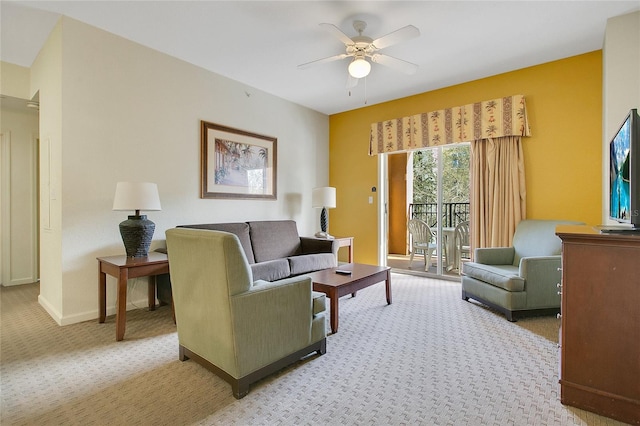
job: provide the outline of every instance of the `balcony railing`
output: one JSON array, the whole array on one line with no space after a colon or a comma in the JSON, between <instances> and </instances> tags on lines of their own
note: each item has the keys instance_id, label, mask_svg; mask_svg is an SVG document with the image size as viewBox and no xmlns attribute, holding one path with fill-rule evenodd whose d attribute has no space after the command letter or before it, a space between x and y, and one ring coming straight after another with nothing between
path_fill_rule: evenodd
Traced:
<instances>
[{"instance_id":1,"label":"balcony railing","mask_svg":"<svg viewBox=\"0 0 640 426\"><path fill-rule=\"evenodd\" d=\"M442 227L454 227L459 223L469 220L469 202L464 203L442 203ZM414 219L420 219L426 222L430 227L434 227L438 224L437 203L428 203L424 204L409 204L409 218Z\"/></svg>"}]
</instances>

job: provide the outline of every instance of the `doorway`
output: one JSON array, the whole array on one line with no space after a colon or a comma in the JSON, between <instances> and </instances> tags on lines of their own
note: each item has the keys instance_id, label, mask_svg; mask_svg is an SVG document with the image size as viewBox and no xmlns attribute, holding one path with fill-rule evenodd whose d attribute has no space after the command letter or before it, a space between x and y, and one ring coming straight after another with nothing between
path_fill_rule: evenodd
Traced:
<instances>
[{"instance_id":1,"label":"doorway","mask_svg":"<svg viewBox=\"0 0 640 426\"><path fill-rule=\"evenodd\" d=\"M469 174L470 144L455 144L415 151L388 155L386 179L388 183L387 190L386 218L387 224L386 264L396 271L444 278L459 279L461 261L462 257L468 257L468 253L461 249L465 237L463 224L469 222ZM407 226L410 219L417 219L425 223L433 235L434 250L430 262L425 259L424 252L417 250L411 261L412 239Z\"/></svg>"},{"instance_id":2,"label":"doorway","mask_svg":"<svg viewBox=\"0 0 640 426\"><path fill-rule=\"evenodd\" d=\"M0 108L3 118L0 134L0 232L2 243L0 247L0 281L3 286L11 286L37 282L39 278L39 227L38 146L39 118L38 109L28 105L37 103L4 95L0 102Z\"/></svg>"}]
</instances>

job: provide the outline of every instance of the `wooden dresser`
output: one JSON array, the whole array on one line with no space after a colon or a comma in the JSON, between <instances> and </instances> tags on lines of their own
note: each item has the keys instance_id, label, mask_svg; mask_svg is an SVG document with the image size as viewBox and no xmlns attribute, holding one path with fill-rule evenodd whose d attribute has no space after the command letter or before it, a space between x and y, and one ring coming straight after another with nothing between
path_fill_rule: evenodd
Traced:
<instances>
[{"instance_id":1,"label":"wooden dresser","mask_svg":"<svg viewBox=\"0 0 640 426\"><path fill-rule=\"evenodd\" d=\"M562 241L562 263L560 353L560 381L561 403L573 406L632 424L640 424L640 235L602 234L592 226L557 226L556 233Z\"/></svg>"}]
</instances>

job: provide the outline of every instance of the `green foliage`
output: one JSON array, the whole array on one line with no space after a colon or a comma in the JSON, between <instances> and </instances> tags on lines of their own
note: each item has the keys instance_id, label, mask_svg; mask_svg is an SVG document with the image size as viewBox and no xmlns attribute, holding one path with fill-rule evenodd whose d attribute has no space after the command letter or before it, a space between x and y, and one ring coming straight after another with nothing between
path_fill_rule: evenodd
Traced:
<instances>
[{"instance_id":1,"label":"green foliage","mask_svg":"<svg viewBox=\"0 0 640 426\"><path fill-rule=\"evenodd\" d=\"M443 158L444 162L443 173L443 202L448 203L469 202L470 166L470 145L464 145L443 149Z\"/></svg>"},{"instance_id":2,"label":"green foliage","mask_svg":"<svg viewBox=\"0 0 640 426\"><path fill-rule=\"evenodd\" d=\"M469 202L469 183L470 149L468 144L442 148L443 170L443 203ZM438 169L437 164L438 148L416 151L413 155L413 204L420 204L437 203L437 175Z\"/></svg>"},{"instance_id":3,"label":"green foliage","mask_svg":"<svg viewBox=\"0 0 640 426\"><path fill-rule=\"evenodd\" d=\"M422 204L435 203L437 195L437 160L435 156L436 150L429 149L417 151L413 153L413 204Z\"/></svg>"}]
</instances>

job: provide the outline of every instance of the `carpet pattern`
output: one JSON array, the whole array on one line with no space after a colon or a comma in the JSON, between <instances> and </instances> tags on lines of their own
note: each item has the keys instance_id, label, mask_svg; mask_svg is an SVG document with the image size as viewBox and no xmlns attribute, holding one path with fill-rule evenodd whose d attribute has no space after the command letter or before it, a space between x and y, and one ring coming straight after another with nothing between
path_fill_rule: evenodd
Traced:
<instances>
[{"instance_id":1,"label":"carpet pattern","mask_svg":"<svg viewBox=\"0 0 640 426\"><path fill-rule=\"evenodd\" d=\"M461 300L459 283L393 273L392 277L393 303L387 307L382 283L358 292L357 297L341 298L339 332L327 338L327 353L322 356L313 355L253 385L247 397L235 401L229 385L192 361L178 361L178 341L170 310L166 305L152 312L142 309L128 312L125 341L115 342L115 317L108 317L104 325L94 321L59 327L37 303L38 284L1 288L0 361L0 424L5 425L303 425L344 425L363 424L414 425L621 425L616 421L559 403L557 339L559 322L555 317L527 318L512 323L488 308Z\"/></svg>"}]
</instances>

